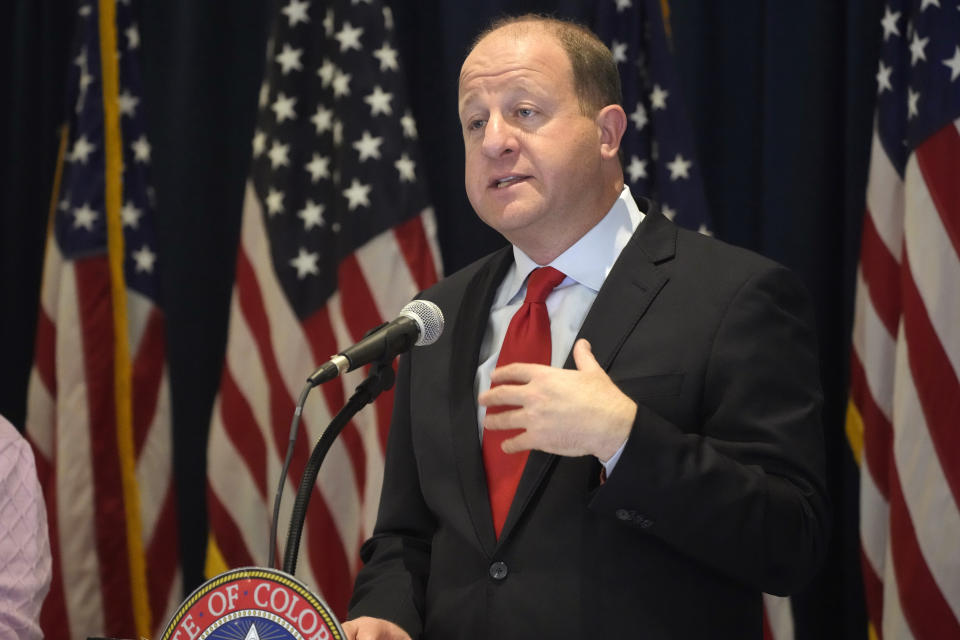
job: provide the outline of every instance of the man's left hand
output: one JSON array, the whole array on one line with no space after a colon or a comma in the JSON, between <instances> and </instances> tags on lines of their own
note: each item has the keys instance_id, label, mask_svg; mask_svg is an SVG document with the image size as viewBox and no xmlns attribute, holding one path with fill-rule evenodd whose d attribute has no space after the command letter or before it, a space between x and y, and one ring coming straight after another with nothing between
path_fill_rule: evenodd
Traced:
<instances>
[{"instance_id":1,"label":"man's left hand","mask_svg":"<svg viewBox=\"0 0 960 640\"><path fill-rule=\"evenodd\" d=\"M502 451L512 453L534 449L565 456L593 455L602 461L608 460L627 439L636 414L637 405L616 386L593 356L589 342L580 338L572 350L577 370L560 369L538 364L515 363L494 370L491 377L492 388L479 395L478 402L485 407L505 406L513 408L487 416L483 428L497 430L522 429L520 434L503 442Z\"/></svg>"}]
</instances>

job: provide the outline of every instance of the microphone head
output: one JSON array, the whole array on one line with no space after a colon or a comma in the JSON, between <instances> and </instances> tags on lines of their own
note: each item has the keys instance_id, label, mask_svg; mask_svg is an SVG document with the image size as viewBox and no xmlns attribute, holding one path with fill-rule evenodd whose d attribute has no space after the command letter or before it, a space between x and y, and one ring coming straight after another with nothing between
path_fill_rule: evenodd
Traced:
<instances>
[{"instance_id":1,"label":"microphone head","mask_svg":"<svg viewBox=\"0 0 960 640\"><path fill-rule=\"evenodd\" d=\"M432 302L425 300L418 299L410 302L400 311L399 316L407 317L416 322L420 330L415 346L421 346L433 344L442 334L444 327L444 318L442 312L438 306Z\"/></svg>"}]
</instances>

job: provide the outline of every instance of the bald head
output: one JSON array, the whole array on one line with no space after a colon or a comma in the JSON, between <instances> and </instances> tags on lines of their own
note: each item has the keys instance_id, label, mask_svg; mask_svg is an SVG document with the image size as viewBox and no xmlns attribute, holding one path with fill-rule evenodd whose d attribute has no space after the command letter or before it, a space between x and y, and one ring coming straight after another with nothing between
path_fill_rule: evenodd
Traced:
<instances>
[{"instance_id":1,"label":"bald head","mask_svg":"<svg viewBox=\"0 0 960 640\"><path fill-rule=\"evenodd\" d=\"M510 33L519 39L534 32L545 33L555 39L569 59L572 69L574 89L584 114L592 116L605 106L613 104L620 105L622 98L619 73L610 50L591 30L577 23L534 14L499 18L478 34L471 47L471 53L483 39L495 32Z\"/></svg>"}]
</instances>

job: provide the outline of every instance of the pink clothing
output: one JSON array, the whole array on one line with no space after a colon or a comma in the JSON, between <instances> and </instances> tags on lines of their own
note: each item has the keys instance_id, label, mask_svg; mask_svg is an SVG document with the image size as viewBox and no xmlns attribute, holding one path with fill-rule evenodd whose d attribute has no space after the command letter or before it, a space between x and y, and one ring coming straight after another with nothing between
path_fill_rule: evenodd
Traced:
<instances>
[{"instance_id":1,"label":"pink clothing","mask_svg":"<svg viewBox=\"0 0 960 640\"><path fill-rule=\"evenodd\" d=\"M0 638L39 639L43 637L38 622L40 609L50 585L51 575L51 560L45 507L35 468L33 454L28 443L7 420L0 416Z\"/></svg>"}]
</instances>

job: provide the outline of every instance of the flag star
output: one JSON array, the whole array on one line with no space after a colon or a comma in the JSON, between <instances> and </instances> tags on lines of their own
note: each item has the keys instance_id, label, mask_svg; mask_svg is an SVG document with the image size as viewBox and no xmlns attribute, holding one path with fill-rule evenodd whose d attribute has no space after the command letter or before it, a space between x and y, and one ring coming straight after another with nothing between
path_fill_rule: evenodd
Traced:
<instances>
[{"instance_id":1,"label":"flag star","mask_svg":"<svg viewBox=\"0 0 960 640\"><path fill-rule=\"evenodd\" d=\"M342 227L340 223L338 222L334 222L331 226L331 230L335 233L339 233Z\"/></svg>"},{"instance_id":2,"label":"flag star","mask_svg":"<svg viewBox=\"0 0 960 640\"><path fill-rule=\"evenodd\" d=\"M334 14L332 9L328 9L322 24L324 28L325 34L328 37L332 36L334 31Z\"/></svg>"},{"instance_id":3,"label":"flag star","mask_svg":"<svg viewBox=\"0 0 960 640\"><path fill-rule=\"evenodd\" d=\"M633 122L638 131L642 130L648 122L647 114L644 105L639 101L634 111L629 117Z\"/></svg>"},{"instance_id":4,"label":"flag star","mask_svg":"<svg viewBox=\"0 0 960 640\"><path fill-rule=\"evenodd\" d=\"M334 97L350 96L350 92L349 83L352 77L351 74L345 73L338 69L335 74L332 84L333 85Z\"/></svg>"},{"instance_id":5,"label":"flag star","mask_svg":"<svg viewBox=\"0 0 960 640\"><path fill-rule=\"evenodd\" d=\"M86 69L87 59L87 54L86 47L82 47L80 54L73 60L75 64L82 69Z\"/></svg>"},{"instance_id":6,"label":"flag star","mask_svg":"<svg viewBox=\"0 0 960 640\"><path fill-rule=\"evenodd\" d=\"M89 156L96 148L96 146L88 142L84 135L80 135L76 140L70 154L70 160L75 161L79 160L82 164L86 164Z\"/></svg>"},{"instance_id":7,"label":"flag star","mask_svg":"<svg viewBox=\"0 0 960 640\"><path fill-rule=\"evenodd\" d=\"M632 6L632 0L615 0L617 12L619 13Z\"/></svg>"},{"instance_id":8,"label":"flag star","mask_svg":"<svg viewBox=\"0 0 960 640\"><path fill-rule=\"evenodd\" d=\"M147 245L143 245L140 249L132 253L132 256L136 264L136 272L143 272L152 273L155 261L157 257L155 253L151 251Z\"/></svg>"},{"instance_id":9,"label":"flag star","mask_svg":"<svg viewBox=\"0 0 960 640\"><path fill-rule=\"evenodd\" d=\"M80 16L87 17L91 15L92 9L90 5L84 5L79 8L78 12Z\"/></svg>"},{"instance_id":10,"label":"flag star","mask_svg":"<svg viewBox=\"0 0 960 640\"><path fill-rule=\"evenodd\" d=\"M393 96L392 93L384 92L380 86L376 85L372 93L362 99L370 106L371 112L371 117L375 116L379 114L392 115L392 109L390 105Z\"/></svg>"},{"instance_id":11,"label":"flag star","mask_svg":"<svg viewBox=\"0 0 960 640\"><path fill-rule=\"evenodd\" d=\"M257 129L253 138L252 145L253 157L259 157L265 151L266 145L266 133Z\"/></svg>"},{"instance_id":12,"label":"flag star","mask_svg":"<svg viewBox=\"0 0 960 640\"><path fill-rule=\"evenodd\" d=\"M941 7L939 0L922 0L920 11L923 11L930 6L934 6L938 8L942 8Z\"/></svg>"},{"instance_id":13,"label":"flag star","mask_svg":"<svg viewBox=\"0 0 960 640\"><path fill-rule=\"evenodd\" d=\"M83 69L79 80L80 90L85 92L91 84L93 84L94 80L93 76Z\"/></svg>"},{"instance_id":14,"label":"flag star","mask_svg":"<svg viewBox=\"0 0 960 640\"><path fill-rule=\"evenodd\" d=\"M268 82L263 82L261 86L259 95L258 104L260 108L264 107L269 103L269 99L270 88Z\"/></svg>"},{"instance_id":15,"label":"flag star","mask_svg":"<svg viewBox=\"0 0 960 640\"><path fill-rule=\"evenodd\" d=\"M319 254L315 252L309 252L304 248L300 248L298 256L290 260L290 264L297 269L297 277L301 280L310 275L318 275L319 271L318 264Z\"/></svg>"},{"instance_id":16,"label":"flag star","mask_svg":"<svg viewBox=\"0 0 960 640\"><path fill-rule=\"evenodd\" d=\"M344 196L348 199L348 208L351 212L359 206L368 207L370 206L369 194L371 190L371 185L362 184L355 177L351 183L350 187L342 192Z\"/></svg>"},{"instance_id":17,"label":"flag star","mask_svg":"<svg viewBox=\"0 0 960 640\"><path fill-rule=\"evenodd\" d=\"M390 47L389 43L385 42L382 47L373 51L373 56L379 60L380 64L380 71L395 70L395 71L399 69L398 60L398 51Z\"/></svg>"},{"instance_id":18,"label":"flag star","mask_svg":"<svg viewBox=\"0 0 960 640\"><path fill-rule=\"evenodd\" d=\"M123 115L134 117L136 108L139 102L139 98L130 93L126 88L123 93L119 95L117 99L119 111Z\"/></svg>"},{"instance_id":19,"label":"flag star","mask_svg":"<svg viewBox=\"0 0 960 640\"><path fill-rule=\"evenodd\" d=\"M365 5L366 4L370 5L372 0L351 0L351 4L355 6L360 4L362 1Z\"/></svg>"},{"instance_id":20,"label":"flag star","mask_svg":"<svg viewBox=\"0 0 960 640\"><path fill-rule=\"evenodd\" d=\"M409 158L405 152L394 164L395 168L398 170L400 182L413 182L416 180L415 171L415 162Z\"/></svg>"},{"instance_id":21,"label":"flag star","mask_svg":"<svg viewBox=\"0 0 960 640\"><path fill-rule=\"evenodd\" d=\"M689 179L689 170L692 165L691 161L686 160L678 153L673 161L667 164L669 170L671 175L671 180L676 180L679 178Z\"/></svg>"},{"instance_id":22,"label":"flag star","mask_svg":"<svg viewBox=\"0 0 960 640\"><path fill-rule=\"evenodd\" d=\"M295 49L285 42L282 52L275 57L275 61L281 65L281 71L283 75L287 75L292 70L302 70L303 67L300 58L303 53L303 49Z\"/></svg>"},{"instance_id":23,"label":"flag star","mask_svg":"<svg viewBox=\"0 0 960 640\"><path fill-rule=\"evenodd\" d=\"M919 115L918 108L918 101L920 97L920 92L914 92L912 88L908 88L908 120L918 116Z\"/></svg>"},{"instance_id":24,"label":"flag star","mask_svg":"<svg viewBox=\"0 0 960 640\"><path fill-rule=\"evenodd\" d=\"M702 235L708 236L712 237L713 235L712 230L711 232L705 223L701 223L698 229L698 233Z\"/></svg>"},{"instance_id":25,"label":"flag star","mask_svg":"<svg viewBox=\"0 0 960 640\"><path fill-rule=\"evenodd\" d=\"M315 126L317 135L320 135L326 131L331 130L333 125L333 119L334 111L327 109L322 105L318 105L317 112L311 117L311 121Z\"/></svg>"},{"instance_id":26,"label":"flag star","mask_svg":"<svg viewBox=\"0 0 960 640\"><path fill-rule=\"evenodd\" d=\"M335 120L333 127L333 142L335 147L341 146L343 141L343 123L339 120ZM335 181L338 181L336 177L335 176Z\"/></svg>"},{"instance_id":27,"label":"flag star","mask_svg":"<svg viewBox=\"0 0 960 640\"><path fill-rule=\"evenodd\" d=\"M287 166L290 164L288 155L289 153L289 145L280 143L281 142L275 140L272 145L268 153L271 164L271 168L276 169L281 166Z\"/></svg>"},{"instance_id":28,"label":"flag star","mask_svg":"<svg viewBox=\"0 0 960 640\"><path fill-rule=\"evenodd\" d=\"M628 61L627 54L628 44L624 42L620 42L616 40L613 40L611 47L614 63L624 63Z\"/></svg>"},{"instance_id":29,"label":"flag star","mask_svg":"<svg viewBox=\"0 0 960 640\"><path fill-rule=\"evenodd\" d=\"M380 159L381 155L378 147L383 143L383 137L373 137L366 129L362 134L361 139L353 143L353 147L358 151L360 163L371 158L376 159Z\"/></svg>"},{"instance_id":30,"label":"flag star","mask_svg":"<svg viewBox=\"0 0 960 640\"><path fill-rule=\"evenodd\" d=\"M627 168L627 171L630 176L630 181L635 183L638 179L647 177L646 169L647 161L639 159L637 155L631 157L630 163Z\"/></svg>"},{"instance_id":31,"label":"flag star","mask_svg":"<svg viewBox=\"0 0 960 640\"><path fill-rule=\"evenodd\" d=\"M125 30L125 34L127 38L128 47L127 48L132 50L138 48L140 43L140 37L138 29L136 25L133 25Z\"/></svg>"},{"instance_id":32,"label":"flag star","mask_svg":"<svg viewBox=\"0 0 960 640\"><path fill-rule=\"evenodd\" d=\"M655 84L650 96L651 103L653 110L662 109L666 109L666 100L669 94L666 90L662 89L659 84Z\"/></svg>"},{"instance_id":33,"label":"flag star","mask_svg":"<svg viewBox=\"0 0 960 640\"><path fill-rule=\"evenodd\" d=\"M296 117L294 106L297 100L295 96L286 97L284 93L280 92L277 97L271 108L275 112L278 123L282 123L286 119L295 119Z\"/></svg>"},{"instance_id":34,"label":"flag star","mask_svg":"<svg viewBox=\"0 0 960 640\"><path fill-rule=\"evenodd\" d=\"M137 228L143 212L134 205L134 203L127 201L124 205L121 210L122 225L126 227Z\"/></svg>"},{"instance_id":35,"label":"flag star","mask_svg":"<svg viewBox=\"0 0 960 640\"><path fill-rule=\"evenodd\" d=\"M960 75L960 46L956 46L953 57L942 61L943 65L949 67L951 71L951 82L955 81Z\"/></svg>"},{"instance_id":36,"label":"flag star","mask_svg":"<svg viewBox=\"0 0 960 640\"><path fill-rule=\"evenodd\" d=\"M883 92L884 90L888 90L892 91L892 86L890 78L893 68L885 66L881 60L880 63L876 78L878 86L878 94Z\"/></svg>"},{"instance_id":37,"label":"flag star","mask_svg":"<svg viewBox=\"0 0 960 640\"><path fill-rule=\"evenodd\" d=\"M337 71L336 65L330 60L325 58L317 72L317 75L321 78L323 87L326 88L331 84Z\"/></svg>"},{"instance_id":38,"label":"flag star","mask_svg":"<svg viewBox=\"0 0 960 640\"><path fill-rule=\"evenodd\" d=\"M661 210L664 216L670 220L673 221L676 215L676 211L668 205L665 202L662 206Z\"/></svg>"},{"instance_id":39,"label":"flag star","mask_svg":"<svg viewBox=\"0 0 960 640\"><path fill-rule=\"evenodd\" d=\"M305 165L305 169L311 174L311 180L314 184L322 178L330 178L330 173L329 169L330 161L329 157L319 155L318 153L314 153L311 161Z\"/></svg>"},{"instance_id":40,"label":"flag star","mask_svg":"<svg viewBox=\"0 0 960 640\"><path fill-rule=\"evenodd\" d=\"M901 15L901 11L893 12L889 6L885 10L885 14L881 22L884 31L883 38L885 43L891 35L899 36L901 35L897 24Z\"/></svg>"},{"instance_id":41,"label":"flag star","mask_svg":"<svg viewBox=\"0 0 960 640\"><path fill-rule=\"evenodd\" d=\"M308 231L315 226L322 227L326 224L323 218L324 206L313 202L313 200L307 200L306 205L303 209L299 211L297 215L304 221L304 229Z\"/></svg>"},{"instance_id":42,"label":"flag star","mask_svg":"<svg viewBox=\"0 0 960 640\"><path fill-rule=\"evenodd\" d=\"M93 229L94 223L98 217L98 213L90 207L86 202L82 207L74 209L74 217L73 228L78 228L82 227L88 231L92 231Z\"/></svg>"},{"instance_id":43,"label":"flag star","mask_svg":"<svg viewBox=\"0 0 960 640\"><path fill-rule=\"evenodd\" d=\"M296 0L292 0L280 11L287 16L290 28L301 22L305 23L309 23L309 17L307 12L311 2Z\"/></svg>"},{"instance_id":44,"label":"flag star","mask_svg":"<svg viewBox=\"0 0 960 640\"><path fill-rule=\"evenodd\" d=\"M70 207L70 201L68 196L66 196L59 202L58 206L59 210L64 211L68 211Z\"/></svg>"},{"instance_id":45,"label":"flag star","mask_svg":"<svg viewBox=\"0 0 960 640\"><path fill-rule=\"evenodd\" d=\"M393 30L394 26L394 22L393 18L392 9L385 5L382 9L383 16L385 29L389 30Z\"/></svg>"},{"instance_id":46,"label":"flag star","mask_svg":"<svg viewBox=\"0 0 960 640\"><path fill-rule=\"evenodd\" d=\"M268 208L268 215L272 217L283 212L284 208L283 201L284 197L284 193L271 187L265 200Z\"/></svg>"},{"instance_id":47,"label":"flag star","mask_svg":"<svg viewBox=\"0 0 960 640\"><path fill-rule=\"evenodd\" d=\"M343 23L341 30L335 34L335 38L340 44L340 52L343 53L351 49L361 50L360 37L363 33L364 29L359 27L355 28L354 28L349 21Z\"/></svg>"},{"instance_id":48,"label":"flag star","mask_svg":"<svg viewBox=\"0 0 960 640\"><path fill-rule=\"evenodd\" d=\"M416 123L414 118L408 109L400 119L400 121L403 131L404 138L417 139L417 132Z\"/></svg>"},{"instance_id":49,"label":"flag star","mask_svg":"<svg viewBox=\"0 0 960 640\"><path fill-rule=\"evenodd\" d=\"M151 147L145 135L142 135L131 144L131 148L133 149L135 162L150 163Z\"/></svg>"},{"instance_id":50,"label":"flag star","mask_svg":"<svg viewBox=\"0 0 960 640\"><path fill-rule=\"evenodd\" d=\"M913 39L909 47L911 54L911 66L915 66L918 61L922 60L926 61L925 51L924 50L929 41L929 38L919 38L918 34L915 30L913 34Z\"/></svg>"}]
</instances>

